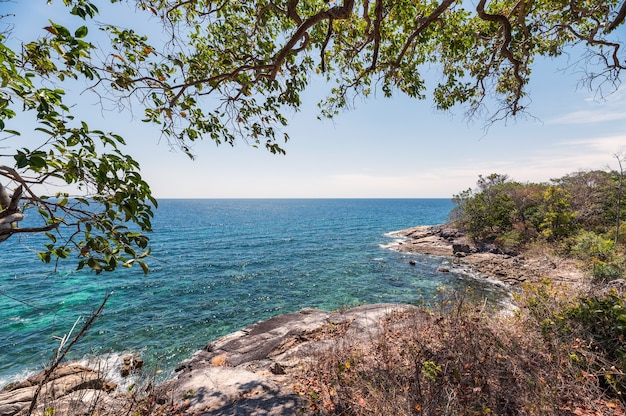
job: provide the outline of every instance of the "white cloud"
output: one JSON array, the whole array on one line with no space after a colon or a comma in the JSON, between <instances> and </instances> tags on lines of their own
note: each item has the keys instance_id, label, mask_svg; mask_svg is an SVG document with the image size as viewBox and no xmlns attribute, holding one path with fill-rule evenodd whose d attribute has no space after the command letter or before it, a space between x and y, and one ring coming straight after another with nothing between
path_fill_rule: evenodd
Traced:
<instances>
[{"instance_id":1,"label":"white cloud","mask_svg":"<svg viewBox=\"0 0 626 416\"><path fill-rule=\"evenodd\" d=\"M609 158L614 154L619 152L623 152L626 147L626 134L621 134L619 135L614 135L594 137L573 140L564 143L564 145L573 147L575 153L579 155L582 158L604 155ZM586 149L586 151L582 152L581 148Z\"/></svg>"},{"instance_id":2,"label":"white cloud","mask_svg":"<svg viewBox=\"0 0 626 416\"><path fill-rule=\"evenodd\" d=\"M547 121L546 124L579 124L598 123L602 122L623 120L626 121L626 111L609 111L598 109L600 110L586 110L576 111Z\"/></svg>"},{"instance_id":3,"label":"white cloud","mask_svg":"<svg viewBox=\"0 0 626 416\"><path fill-rule=\"evenodd\" d=\"M582 106L586 107L554 118L549 120L546 124L556 125L567 124L581 124L602 123L614 121L626 121L626 94L626 90L620 89L600 100L594 97L589 97L583 101ZM568 103L563 103L564 108L568 108Z\"/></svg>"}]
</instances>

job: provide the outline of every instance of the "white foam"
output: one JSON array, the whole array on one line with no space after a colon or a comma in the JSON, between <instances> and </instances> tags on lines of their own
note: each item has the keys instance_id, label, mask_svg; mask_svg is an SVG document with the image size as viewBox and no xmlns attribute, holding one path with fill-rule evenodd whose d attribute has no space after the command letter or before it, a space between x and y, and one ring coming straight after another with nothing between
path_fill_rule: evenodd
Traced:
<instances>
[{"instance_id":1,"label":"white foam","mask_svg":"<svg viewBox=\"0 0 626 416\"><path fill-rule=\"evenodd\" d=\"M391 250L398 249L396 248L404 243L404 242L409 241L409 238L403 235L399 234L400 230L398 231L394 231L383 234L383 236L394 240L388 243L383 243L379 244L379 247L385 249L393 249Z\"/></svg>"},{"instance_id":2,"label":"white foam","mask_svg":"<svg viewBox=\"0 0 626 416\"><path fill-rule=\"evenodd\" d=\"M510 285L497 279L491 278L483 274L473 271L469 266L461 267L458 266L450 268L450 272L454 273L461 279L468 279L487 284L494 287L499 287L505 291L506 296L497 302L501 309L498 312L499 314L512 315L515 311L519 309L513 302L513 294Z\"/></svg>"},{"instance_id":3,"label":"white foam","mask_svg":"<svg viewBox=\"0 0 626 416\"><path fill-rule=\"evenodd\" d=\"M121 372L124 357L130 355L141 356L135 351L126 351L122 352L112 352L99 355L90 355L74 361L77 364L102 372L103 378L118 385L119 389L128 390L131 386L140 384L144 381L149 379L151 375L146 375L141 372L135 372L126 377L122 377ZM0 389L8 384L25 380L43 370L43 366L40 368L30 368L11 375L0 377Z\"/></svg>"},{"instance_id":4,"label":"white foam","mask_svg":"<svg viewBox=\"0 0 626 416\"><path fill-rule=\"evenodd\" d=\"M41 369L37 370L31 369L26 369L22 371L14 374L0 377L0 390L5 386L11 383L18 382L24 380L40 371Z\"/></svg>"},{"instance_id":5,"label":"white foam","mask_svg":"<svg viewBox=\"0 0 626 416\"><path fill-rule=\"evenodd\" d=\"M379 247L385 249L392 249L392 250L398 247L403 244L404 241L407 241L403 239L395 239L394 241L389 243L383 244L384 243L379 244Z\"/></svg>"},{"instance_id":6,"label":"white foam","mask_svg":"<svg viewBox=\"0 0 626 416\"><path fill-rule=\"evenodd\" d=\"M77 361L77 363L86 367L102 372L105 379L118 385L118 389L128 390L130 387L139 383L144 379L141 372L131 372L131 374L125 377L122 376L121 371L124 357L131 355L140 356L136 351L124 351L122 352L111 352L99 355L87 356Z\"/></svg>"},{"instance_id":7,"label":"white foam","mask_svg":"<svg viewBox=\"0 0 626 416\"><path fill-rule=\"evenodd\" d=\"M393 237L397 237L401 236L404 238L409 238L405 236L401 233L408 231L406 230L395 230L397 231L393 231L387 232L383 234L384 236Z\"/></svg>"}]
</instances>

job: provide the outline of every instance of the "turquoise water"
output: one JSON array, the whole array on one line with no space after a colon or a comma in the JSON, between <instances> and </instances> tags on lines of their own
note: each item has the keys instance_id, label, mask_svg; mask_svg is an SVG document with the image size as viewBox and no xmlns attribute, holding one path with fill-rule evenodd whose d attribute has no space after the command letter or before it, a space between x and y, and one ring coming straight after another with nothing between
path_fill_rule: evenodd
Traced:
<instances>
[{"instance_id":1,"label":"turquoise water","mask_svg":"<svg viewBox=\"0 0 626 416\"><path fill-rule=\"evenodd\" d=\"M458 290L472 285L480 295L495 296L502 290L460 274L436 272L446 260L438 257L399 253L386 247L394 241L389 232L418 225L444 223L453 203L446 199L370 199L256 200L162 200L153 223L151 273L144 277L139 268L98 275L76 270L73 261L60 264L57 269L39 262L32 250L37 248L38 238L11 239L1 245L0 260L0 386L29 371L37 370L50 359L58 344L54 337L66 334L75 322L97 308L106 294L113 293L102 316L69 358L78 358L91 354L139 352L150 366L170 374L174 366L213 339L268 317L309 307L331 310L365 303L396 302L419 304L432 299L438 287L445 286ZM417 261L415 267L409 264L410 259Z\"/></svg>"}]
</instances>

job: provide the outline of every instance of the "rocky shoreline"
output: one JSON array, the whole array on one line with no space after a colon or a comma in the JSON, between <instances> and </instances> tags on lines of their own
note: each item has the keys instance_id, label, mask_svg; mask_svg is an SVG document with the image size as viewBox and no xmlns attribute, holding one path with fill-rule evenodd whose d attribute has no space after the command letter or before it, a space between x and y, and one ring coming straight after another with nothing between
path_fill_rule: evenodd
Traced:
<instances>
[{"instance_id":1,"label":"rocky shoreline","mask_svg":"<svg viewBox=\"0 0 626 416\"><path fill-rule=\"evenodd\" d=\"M480 276L502 282L514 288L525 282L533 283L548 278L554 282L562 282L572 287L581 287L587 283L588 279L575 261L557 257L546 252L520 253L504 252L493 246L486 246L478 247L470 242L465 235L458 230L445 225L419 226L395 232L394 235L403 238L392 248L401 252L422 254L449 257L454 267L465 270L470 270Z\"/></svg>"},{"instance_id":2,"label":"rocky shoreline","mask_svg":"<svg viewBox=\"0 0 626 416\"><path fill-rule=\"evenodd\" d=\"M381 322L392 313L418 309L409 305L380 304L362 306L341 312L330 312L313 309L304 309L295 313L276 316L211 342L178 367L175 377L150 390L151 402L142 405L150 405L154 414L247 415L272 415L307 414L307 405L301 394L297 394L297 375L302 369L335 346L372 341L382 329ZM513 288L524 282L536 282L544 278L577 286L585 284L585 276L572 262L542 253L525 254L505 253L490 247L475 247L457 230L442 225L415 227L394 233L400 240L391 248L401 252L449 257L454 269L469 270L483 277L498 280ZM97 411L101 414L125 414L131 401L137 399L102 378L101 373L73 362L60 367L41 390L35 414L51 414L49 409L54 409L55 414L80 414ZM6 386L0 391L0 416L25 415L41 377L41 373L22 382ZM430 319L425 312L421 319Z\"/></svg>"},{"instance_id":3,"label":"rocky shoreline","mask_svg":"<svg viewBox=\"0 0 626 416\"><path fill-rule=\"evenodd\" d=\"M42 387L33 415L71 415L94 414L119 415L138 414L135 407L130 414L133 404L143 410L143 414L166 415L277 415L308 414L308 403L297 390L298 376L308 366L337 345L354 345L375 340L383 329L382 321L393 313L419 310L412 305L375 304L361 306L341 312L331 312L314 309L304 309L294 313L279 315L212 341L177 367L175 377L153 388L142 402L128 390L124 391L102 377L104 373L72 362L60 366ZM37 388L44 376L43 372L22 382L9 385L0 391L0 416L26 415Z\"/></svg>"}]
</instances>

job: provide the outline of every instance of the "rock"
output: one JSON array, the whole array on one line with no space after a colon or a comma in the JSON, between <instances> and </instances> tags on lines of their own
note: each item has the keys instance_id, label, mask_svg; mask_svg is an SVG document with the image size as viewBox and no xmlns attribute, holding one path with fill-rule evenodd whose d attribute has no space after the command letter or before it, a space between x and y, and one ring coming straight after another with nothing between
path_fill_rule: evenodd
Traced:
<instances>
[{"instance_id":1,"label":"rock","mask_svg":"<svg viewBox=\"0 0 626 416\"><path fill-rule=\"evenodd\" d=\"M574 261L555 258L548 255L538 255L532 256L528 253L520 253L509 250L502 250L491 242L485 242L474 246L463 233L447 225L419 226L395 232L396 234L408 238L402 246L396 246L395 249L402 252L450 257L455 266L468 269L478 276L490 277L506 284L515 286L527 281L538 281L547 278L583 285L588 280Z\"/></svg>"},{"instance_id":2,"label":"rock","mask_svg":"<svg viewBox=\"0 0 626 416\"><path fill-rule=\"evenodd\" d=\"M295 382L291 376L308 363L315 362L320 354L336 345L344 343L369 342L382 332L381 320L394 311L414 310L412 305L379 304L362 306L339 313L328 312L315 309L304 309L295 313L276 316L213 341L196 353L187 361L178 366L176 378L167 381L157 388L157 399L164 397L176 404L187 404L185 412L210 415L287 415L304 413L307 404L289 385ZM215 358L223 356L224 365L215 366Z\"/></svg>"},{"instance_id":3,"label":"rock","mask_svg":"<svg viewBox=\"0 0 626 416\"><path fill-rule=\"evenodd\" d=\"M276 362L270 369L271 373L277 375L282 375L286 374L285 370L283 366Z\"/></svg>"},{"instance_id":4,"label":"rock","mask_svg":"<svg viewBox=\"0 0 626 416\"><path fill-rule=\"evenodd\" d=\"M125 377L129 376L132 372L141 370L145 362L140 357L132 355L134 356L127 356L123 357L123 363L120 370L121 376Z\"/></svg>"},{"instance_id":5,"label":"rock","mask_svg":"<svg viewBox=\"0 0 626 416\"><path fill-rule=\"evenodd\" d=\"M144 362L142 358L134 356L134 369L136 370L140 370L143 368Z\"/></svg>"},{"instance_id":6,"label":"rock","mask_svg":"<svg viewBox=\"0 0 626 416\"><path fill-rule=\"evenodd\" d=\"M411 260L410 259L409 264L414 266L418 263L414 260Z\"/></svg>"},{"instance_id":7,"label":"rock","mask_svg":"<svg viewBox=\"0 0 626 416\"><path fill-rule=\"evenodd\" d=\"M17 402L19 403L4 404L0 404L0 416L9 416L16 415L22 408L26 408L30 403L31 402Z\"/></svg>"},{"instance_id":8,"label":"rock","mask_svg":"<svg viewBox=\"0 0 626 416\"><path fill-rule=\"evenodd\" d=\"M449 273L450 271L450 269L446 267L439 267L437 271L441 273Z\"/></svg>"},{"instance_id":9,"label":"rock","mask_svg":"<svg viewBox=\"0 0 626 416\"><path fill-rule=\"evenodd\" d=\"M38 404L49 406L51 402L55 402L55 410L57 405L61 406L65 399L73 393L80 391L96 391L100 393L110 392L116 389L115 383L104 380L100 373L92 369L73 363L61 364L51 375L42 387L37 398ZM13 383L4 387L0 394L0 416L12 416L29 409L39 385L45 381L45 372L43 371L19 383Z\"/></svg>"},{"instance_id":10,"label":"rock","mask_svg":"<svg viewBox=\"0 0 626 416\"><path fill-rule=\"evenodd\" d=\"M454 254L459 253L470 253L471 251L471 249L469 245L467 244L454 244L453 243L452 248Z\"/></svg>"}]
</instances>

